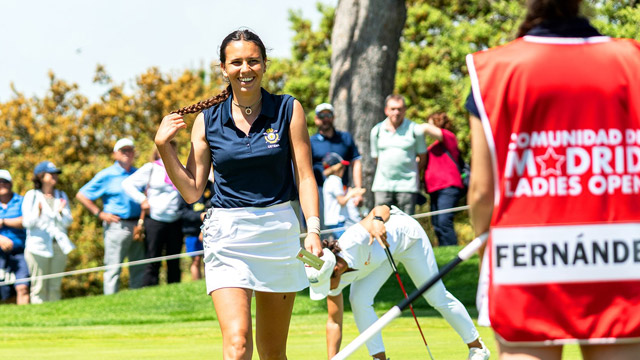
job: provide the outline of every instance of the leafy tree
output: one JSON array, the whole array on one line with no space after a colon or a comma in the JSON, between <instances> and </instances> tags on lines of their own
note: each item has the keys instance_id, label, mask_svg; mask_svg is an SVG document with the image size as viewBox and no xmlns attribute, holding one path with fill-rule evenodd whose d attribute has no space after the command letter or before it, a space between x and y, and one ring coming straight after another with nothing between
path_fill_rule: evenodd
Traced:
<instances>
[{"instance_id":1,"label":"leafy tree","mask_svg":"<svg viewBox=\"0 0 640 360\"><path fill-rule=\"evenodd\" d=\"M289 11L289 18L292 28L296 33L293 39L291 59L270 59L264 79L267 90L277 93L285 93L293 95L300 101L307 114L307 122L309 126L313 127L314 110L316 105L329 101L329 92L331 69L330 63L331 51L330 43L331 37L331 32L334 22L334 8L318 3L317 10L322 14L318 30L313 29L311 21L303 18L300 11Z\"/></svg>"},{"instance_id":2,"label":"leafy tree","mask_svg":"<svg viewBox=\"0 0 640 360\"><path fill-rule=\"evenodd\" d=\"M517 29L524 15L524 0L407 0L408 14L399 56L395 91L406 96L408 105L407 116L419 122L424 121L432 112L445 111L454 119L458 131L457 135L463 151L468 153L468 115L463 105L470 89L465 60L466 54L503 44L515 38ZM593 20L593 24L605 35L640 39L640 8L638 1L630 0L619 1L609 0L586 0L583 5L583 13Z\"/></svg>"},{"instance_id":3,"label":"leafy tree","mask_svg":"<svg viewBox=\"0 0 640 360\"><path fill-rule=\"evenodd\" d=\"M364 184L372 184L374 175L374 160L369 156L370 150L369 134L372 127L383 118L384 98L393 91L395 72L401 33L405 22L407 9L404 1L396 0L345 0L339 2L335 16L335 24L332 30L331 80L330 97L335 109L335 127L351 132L362 156L362 176ZM365 195L365 201L370 208L373 204L373 194L368 191Z\"/></svg>"},{"instance_id":4,"label":"leafy tree","mask_svg":"<svg viewBox=\"0 0 640 360\"><path fill-rule=\"evenodd\" d=\"M640 1L636 0L602 0L598 1L593 1L585 11L589 15L594 18L593 24L604 34L615 37L626 38L632 38L640 41L640 27L637 25L640 24Z\"/></svg>"},{"instance_id":5,"label":"leafy tree","mask_svg":"<svg viewBox=\"0 0 640 360\"><path fill-rule=\"evenodd\" d=\"M51 160L63 170L57 187L65 191L72 200L77 191L99 171L113 163L111 156L113 145L118 138L125 137L134 138L139 156L135 165L139 166L148 161L154 148L153 139L157 125L163 116L176 108L219 91L220 83L214 66L208 74L203 70L188 70L176 75L166 75L153 68L138 77L132 93L125 93L123 84L113 84L104 67L99 65L96 71L95 81L105 86L105 91L98 101L92 103L79 92L76 84L70 84L49 73L50 87L43 97L27 98L16 90L12 99L0 105L0 117L5 120L0 123L0 168L10 169L14 180L14 191L23 194L32 187L32 172L36 164L44 160ZM69 256L67 269L87 268L101 265L103 256L102 232L94 217L83 209L80 204L72 201L73 223L69 230L70 237L78 247ZM91 293L101 293L100 273L63 278L63 290L66 296ZM178 136L179 145L189 144L189 133L181 132ZM188 146L181 146L181 154L186 157ZM192 116L187 122L194 121Z\"/></svg>"}]
</instances>

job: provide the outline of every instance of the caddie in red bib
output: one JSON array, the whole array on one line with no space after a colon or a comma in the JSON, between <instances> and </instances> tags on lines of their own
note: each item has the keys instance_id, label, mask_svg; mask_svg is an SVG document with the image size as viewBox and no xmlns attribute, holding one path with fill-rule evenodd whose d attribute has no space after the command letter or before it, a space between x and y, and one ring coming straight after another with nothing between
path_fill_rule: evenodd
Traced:
<instances>
[{"instance_id":1,"label":"caddie in red bib","mask_svg":"<svg viewBox=\"0 0 640 360\"><path fill-rule=\"evenodd\" d=\"M488 245L490 264L489 312L491 324L502 342L523 344L559 344L578 341L582 343L608 343L640 340L640 46L637 42L600 36L587 38L560 38L525 36L504 46L469 55L467 59L474 96L492 157L496 196Z\"/></svg>"}]
</instances>

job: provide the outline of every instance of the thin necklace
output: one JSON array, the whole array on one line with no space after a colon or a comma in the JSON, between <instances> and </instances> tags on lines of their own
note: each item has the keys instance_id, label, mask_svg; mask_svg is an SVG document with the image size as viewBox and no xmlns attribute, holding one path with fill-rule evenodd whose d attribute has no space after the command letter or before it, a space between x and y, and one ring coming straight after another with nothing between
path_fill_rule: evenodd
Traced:
<instances>
[{"instance_id":1,"label":"thin necklace","mask_svg":"<svg viewBox=\"0 0 640 360\"><path fill-rule=\"evenodd\" d=\"M232 101L233 104L238 107L243 108L246 115L251 115L253 111L252 110L251 108L255 106L261 101L262 97L261 95L260 98L253 104L249 106L244 106L237 103L233 100Z\"/></svg>"}]
</instances>

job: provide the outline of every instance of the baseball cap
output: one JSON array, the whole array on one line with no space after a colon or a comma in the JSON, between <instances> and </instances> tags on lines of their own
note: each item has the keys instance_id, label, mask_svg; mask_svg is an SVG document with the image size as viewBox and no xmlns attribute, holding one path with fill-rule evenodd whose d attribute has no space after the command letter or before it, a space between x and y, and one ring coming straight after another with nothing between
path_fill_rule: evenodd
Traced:
<instances>
[{"instance_id":1,"label":"baseball cap","mask_svg":"<svg viewBox=\"0 0 640 360\"><path fill-rule=\"evenodd\" d=\"M12 182L12 178L8 170L2 169L0 169L0 179L7 180L5 181Z\"/></svg>"},{"instance_id":2,"label":"baseball cap","mask_svg":"<svg viewBox=\"0 0 640 360\"><path fill-rule=\"evenodd\" d=\"M55 166L52 162L48 161L43 161L36 165L36 166L34 170L34 175L37 175L43 173L49 173L54 174L54 173L58 174L62 172L60 169Z\"/></svg>"},{"instance_id":3,"label":"baseball cap","mask_svg":"<svg viewBox=\"0 0 640 360\"><path fill-rule=\"evenodd\" d=\"M123 139L119 139L115 144L113 150L113 152L116 152L120 150L121 148L126 147L135 147L134 144L134 143L131 139L125 138L121 138Z\"/></svg>"},{"instance_id":4,"label":"baseball cap","mask_svg":"<svg viewBox=\"0 0 640 360\"><path fill-rule=\"evenodd\" d=\"M334 112L334 108L331 104L327 103L322 103L315 108L315 113L318 114L323 111L329 110L333 115Z\"/></svg>"},{"instance_id":5,"label":"baseball cap","mask_svg":"<svg viewBox=\"0 0 640 360\"><path fill-rule=\"evenodd\" d=\"M345 160L338 154L334 152L331 152L326 154L323 158L322 163L325 168L330 167L339 163L346 166L350 164L350 162Z\"/></svg>"},{"instance_id":6,"label":"baseball cap","mask_svg":"<svg viewBox=\"0 0 640 360\"><path fill-rule=\"evenodd\" d=\"M310 298L313 300L320 300L326 297L330 291L330 279L336 263L336 257L329 249L325 248L323 254L320 258L325 262L320 270L315 270L315 268L305 265L306 274L310 284Z\"/></svg>"}]
</instances>

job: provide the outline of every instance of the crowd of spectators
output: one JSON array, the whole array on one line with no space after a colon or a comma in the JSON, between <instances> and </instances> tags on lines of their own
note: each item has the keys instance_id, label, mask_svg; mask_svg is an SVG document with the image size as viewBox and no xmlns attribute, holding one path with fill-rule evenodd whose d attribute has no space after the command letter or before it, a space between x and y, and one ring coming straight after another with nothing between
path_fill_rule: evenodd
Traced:
<instances>
[{"instance_id":1,"label":"crowd of spectators","mask_svg":"<svg viewBox=\"0 0 640 360\"><path fill-rule=\"evenodd\" d=\"M458 165L461 161L461 155L451 121L445 113L434 113L423 123L418 123L406 118L406 103L403 95L391 94L385 100L384 114L386 118L370 129L370 155L376 166L373 182L370 186L363 186L361 156L351 134L334 128L334 106L325 102L315 108L315 121L318 131L311 139L314 172L320 194L320 211L323 229L343 229L358 221L367 211L363 206L363 196L368 188L374 195L374 205L395 205L407 214L415 214L416 206L427 202L423 194L428 194L432 211L441 210L454 207L462 198L465 190ZM457 245L458 241L453 225L453 212L430 217L440 246ZM337 238L343 230L338 230L323 238Z\"/></svg>"},{"instance_id":2,"label":"crowd of spectators","mask_svg":"<svg viewBox=\"0 0 640 360\"><path fill-rule=\"evenodd\" d=\"M401 95L390 95L385 100L385 119L373 127L370 133L371 155L376 164L375 176L370 187L363 186L361 155L351 134L334 128L334 107L326 102L315 108L315 122L318 132L310 138L314 173L319 189L321 225L325 229L338 229L324 238L338 238L344 228L359 221L365 209L363 198L367 188L373 192L376 205L395 205L408 214L415 214L416 199L424 192L430 195L432 210L453 207L463 194L463 188L456 165L461 157L449 118L443 113L434 114L422 125L405 118L406 104ZM202 198L191 204L185 201L172 183L157 152L139 169L133 166L136 156L135 144L131 139L121 138L113 146L113 164L99 172L78 191L75 198L102 223L104 240L104 265L111 265L103 273L103 291L105 295L119 291L121 268L116 264L181 253L186 244L186 252L192 253L203 250L200 227L206 211L210 207L212 176ZM63 272L67 263L67 256L75 247L67 232L72 220L68 195L56 187L61 169L49 161L42 161L33 170L33 188L23 196L12 191L12 176L7 170L0 170L0 281L18 280L13 285L0 287L0 300L14 299L19 304L55 301L61 299L61 278L42 280L41 276ZM159 284L160 262L129 266L129 288L134 289ZM457 240L453 225L453 215L447 214L431 218L440 245L457 245ZM181 278L179 259L167 260L167 283L179 282ZM194 254L189 268L192 280L202 279L202 255ZM144 228L144 236L138 238L134 236L136 224ZM435 141L428 148L424 138L431 138ZM95 202L101 198L102 208Z\"/></svg>"},{"instance_id":3,"label":"crowd of spectators","mask_svg":"<svg viewBox=\"0 0 640 360\"><path fill-rule=\"evenodd\" d=\"M129 262L180 253L184 245L183 236L187 235L187 251L202 250L202 239L197 236L207 204L207 199L191 204L186 204L168 177L161 160L155 152L152 161L138 169L133 166L136 156L135 145L132 139L122 138L115 143L113 150L114 163L98 173L78 191L75 198L102 223L104 239L104 265L108 266L103 275L103 291L105 295L117 293L120 286L121 265L127 258ZM42 276L64 272L67 265L67 255L76 248L68 234L68 229L73 221L68 194L56 188L62 170L50 161L42 161L33 170L33 188L23 196L13 192L13 178L8 170L0 169L0 282L9 282L14 284L0 287L0 301L21 304L34 304L60 300L62 277L43 278ZM161 264L155 261L145 264L129 266L129 288L134 289L158 284ZM167 260L167 283L179 282L181 278L179 259ZM191 269L193 279L200 279L200 257L195 256ZM133 232L137 224L144 229L143 236L135 237ZM98 207L97 199L101 199L102 208Z\"/></svg>"}]
</instances>

